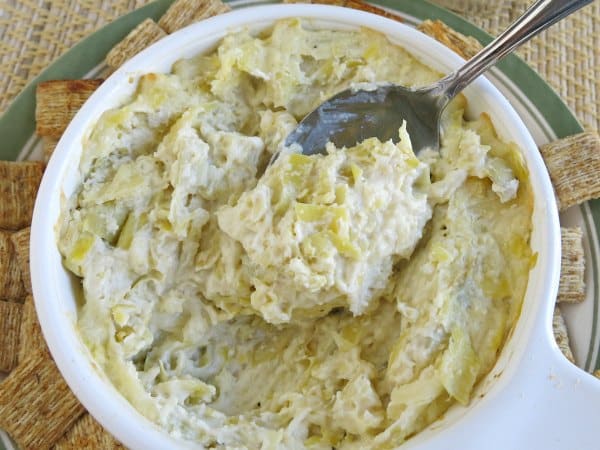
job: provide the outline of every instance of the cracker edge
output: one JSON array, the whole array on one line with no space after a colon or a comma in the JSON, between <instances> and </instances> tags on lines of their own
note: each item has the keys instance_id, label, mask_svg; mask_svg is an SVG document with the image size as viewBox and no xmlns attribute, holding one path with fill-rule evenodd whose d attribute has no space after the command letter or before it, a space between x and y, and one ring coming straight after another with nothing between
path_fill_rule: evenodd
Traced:
<instances>
[{"instance_id":1,"label":"cracker edge","mask_svg":"<svg viewBox=\"0 0 600 450\"><path fill-rule=\"evenodd\" d=\"M586 297L584 276L585 272L585 259L583 245L583 233L580 227L575 227L569 228L565 227L561 227L561 271L557 301L560 303L581 303Z\"/></svg>"},{"instance_id":2,"label":"cracker edge","mask_svg":"<svg viewBox=\"0 0 600 450\"><path fill-rule=\"evenodd\" d=\"M125 447L121 444L109 433L87 412L58 440L54 446L54 450L66 450L95 449L110 450L125 449Z\"/></svg>"},{"instance_id":3,"label":"cracker edge","mask_svg":"<svg viewBox=\"0 0 600 450\"><path fill-rule=\"evenodd\" d=\"M20 336L20 331L22 319L22 314L23 304L5 301L0 301L0 372L10 372L17 364L18 360Z\"/></svg>"},{"instance_id":4,"label":"cracker edge","mask_svg":"<svg viewBox=\"0 0 600 450\"><path fill-rule=\"evenodd\" d=\"M47 163L50 159L60 139L61 138L42 137L42 148L44 160Z\"/></svg>"},{"instance_id":5,"label":"cracker edge","mask_svg":"<svg viewBox=\"0 0 600 450\"><path fill-rule=\"evenodd\" d=\"M139 24L121 41L112 48L106 56L105 60L110 69L115 70L128 60L155 42L168 35L154 20L147 18Z\"/></svg>"},{"instance_id":6,"label":"cracker edge","mask_svg":"<svg viewBox=\"0 0 600 450\"><path fill-rule=\"evenodd\" d=\"M36 107L35 111L36 123L36 134L40 136L58 140L65 130L73 118L76 113L103 81L102 79L79 79L77 80L50 80L39 83L36 88Z\"/></svg>"},{"instance_id":7,"label":"cracker edge","mask_svg":"<svg viewBox=\"0 0 600 450\"><path fill-rule=\"evenodd\" d=\"M318 4L340 6L372 13L401 22L405 22L401 16L374 5L365 2L360 0L283 0L283 2L288 4L299 3Z\"/></svg>"},{"instance_id":8,"label":"cracker edge","mask_svg":"<svg viewBox=\"0 0 600 450\"><path fill-rule=\"evenodd\" d=\"M44 164L39 161L24 161L20 162L6 161L0 161L0 228L7 230L17 231L31 224L33 209L37 193L44 169Z\"/></svg>"},{"instance_id":9,"label":"cracker edge","mask_svg":"<svg viewBox=\"0 0 600 450\"><path fill-rule=\"evenodd\" d=\"M542 145L539 149L548 169L556 195L559 210L563 211L572 206L580 204L588 200L600 197L600 155L600 136L595 132L584 132Z\"/></svg>"},{"instance_id":10,"label":"cracker edge","mask_svg":"<svg viewBox=\"0 0 600 450\"><path fill-rule=\"evenodd\" d=\"M568 332L564 318L560 309L558 306L555 306L553 317L552 324L553 331L556 342L559 348L563 354L570 362L574 363L574 358L570 346Z\"/></svg>"},{"instance_id":11,"label":"cracker edge","mask_svg":"<svg viewBox=\"0 0 600 450\"><path fill-rule=\"evenodd\" d=\"M27 294L22 279L21 271L17 256L12 239L12 232L0 230L0 299L6 300L21 301Z\"/></svg>"},{"instance_id":12,"label":"cracker edge","mask_svg":"<svg viewBox=\"0 0 600 450\"><path fill-rule=\"evenodd\" d=\"M443 22L439 20L431 20L427 19L418 25L417 29L427 35L435 39L458 54L465 59L469 59L479 52L483 47L479 41L473 37L465 35L456 31L448 26Z\"/></svg>"},{"instance_id":13,"label":"cracker edge","mask_svg":"<svg viewBox=\"0 0 600 450\"><path fill-rule=\"evenodd\" d=\"M28 296L23 304L21 328L20 329L20 340L18 358L19 362L26 360L28 356L33 353L43 353L50 359L50 354L45 341L37 316L34 303L32 296Z\"/></svg>"},{"instance_id":14,"label":"cracker edge","mask_svg":"<svg viewBox=\"0 0 600 450\"><path fill-rule=\"evenodd\" d=\"M41 450L49 448L70 428L85 410L72 393L52 360L46 355L40 352L34 352L18 365L0 385L0 427L6 430L17 443L22 450Z\"/></svg>"},{"instance_id":15,"label":"cracker edge","mask_svg":"<svg viewBox=\"0 0 600 450\"><path fill-rule=\"evenodd\" d=\"M176 0L161 17L157 24L168 33L172 33L192 23L217 15L230 11L230 7L219 0Z\"/></svg>"},{"instance_id":16,"label":"cracker edge","mask_svg":"<svg viewBox=\"0 0 600 450\"><path fill-rule=\"evenodd\" d=\"M29 265L30 261L29 249L30 249L29 243L30 237L30 226L16 232L12 233L10 237L19 267L22 281L25 290L28 294L32 294L30 271Z\"/></svg>"}]
</instances>

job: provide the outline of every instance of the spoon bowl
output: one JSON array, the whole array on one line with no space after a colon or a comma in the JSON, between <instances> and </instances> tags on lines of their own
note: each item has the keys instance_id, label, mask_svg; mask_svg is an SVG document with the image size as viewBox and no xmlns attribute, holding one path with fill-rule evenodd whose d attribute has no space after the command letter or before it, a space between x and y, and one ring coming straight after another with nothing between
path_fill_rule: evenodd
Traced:
<instances>
[{"instance_id":1,"label":"spoon bowl","mask_svg":"<svg viewBox=\"0 0 600 450\"><path fill-rule=\"evenodd\" d=\"M304 154L322 153L329 140L339 147L349 147L368 138L375 136L382 141L391 140L396 143L399 139L398 129L404 120L414 149L439 148L440 130L437 124L445 103L440 106L435 87L415 90L395 85L381 85L372 90L358 90L350 89L342 91L322 104L307 116L286 139L286 146L295 143L301 145Z\"/></svg>"},{"instance_id":2,"label":"spoon bowl","mask_svg":"<svg viewBox=\"0 0 600 450\"><path fill-rule=\"evenodd\" d=\"M526 12L493 41L457 70L428 87L412 89L396 85L382 85L373 89L351 88L342 91L323 103L304 118L286 140L285 145L299 144L306 155L325 153L326 143L331 142L338 147L350 147L371 137L376 137L383 142L392 139L395 143L399 139L398 130L405 120L414 151L418 153L426 148L437 151L440 145L440 125L441 113L451 100L471 82L501 59L545 29L591 2L593 0L537 0Z\"/></svg>"}]
</instances>

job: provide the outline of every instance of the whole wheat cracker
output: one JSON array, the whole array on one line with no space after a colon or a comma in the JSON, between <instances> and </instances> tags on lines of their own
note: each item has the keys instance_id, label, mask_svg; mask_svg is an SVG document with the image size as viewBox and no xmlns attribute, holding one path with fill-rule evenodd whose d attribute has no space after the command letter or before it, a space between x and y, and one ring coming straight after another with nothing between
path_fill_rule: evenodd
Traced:
<instances>
[{"instance_id":1,"label":"whole wheat cracker","mask_svg":"<svg viewBox=\"0 0 600 450\"><path fill-rule=\"evenodd\" d=\"M0 161L0 229L17 230L30 225L36 196L43 173L44 163L37 161L18 162L8 161Z\"/></svg>"},{"instance_id":2,"label":"whole wheat cracker","mask_svg":"<svg viewBox=\"0 0 600 450\"><path fill-rule=\"evenodd\" d=\"M41 352L33 352L14 369L5 380L0 383L0 427L7 431L16 442L21 450L44 450L49 448L57 442L73 425L85 410L72 393L52 360L45 354Z\"/></svg>"},{"instance_id":3,"label":"whole wheat cracker","mask_svg":"<svg viewBox=\"0 0 600 450\"><path fill-rule=\"evenodd\" d=\"M12 233L10 237L16 257L17 262L20 270L20 274L24 288L28 294L32 294L30 271L29 266L30 258L29 254L30 226L19 231Z\"/></svg>"},{"instance_id":4,"label":"whole wheat cracker","mask_svg":"<svg viewBox=\"0 0 600 450\"><path fill-rule=\"evenodd\" d=\"M364 11L379 15L388 18L401 22L405 21L398 15L384 9L370 4L359 0L347 0L343 6L350 8Z\"/></svg>"},{"instance_id":5,"label":"whole wheat cracker","mask_svg":"<svg viewBox=\"0 0 600 450\"><path fill-rule=\"evenodd\" d=\"M45 163L46 162L47 163L52 155L59 141L59 138L47 137L43 137L42 140L42 149Z\"/></svg>"},{"instance_id":6,"label":"whole wheat cracker","mask_svg":"<svg viewBox=\"0 0 600 450\"><path fill-rule=\"evenodd\" d=\"M114 437L104 430L100 424L87 412L55 443L54 450L69 450L92 449L112 450L125 449L125 447L117 441Z\"/></svg>"},{"instance_id":7,"label":"whole wheat cracker","mask_svg":"<svg viewBox=\"0 0 600 450\"><path fill-rule=\"evenodd\" d=\"M31 353L43 353L50 359L50 354L47 347L37 316L32 296L28 296L23 304L21 325L20 330L20 340L18 356L19 362L24 361Z\"/></svg>"},{"instance_id":8,"label":"whole wheat cracker","mask_svg":"<svg viewBox=\"0 0 600 450\"><path fill-rule=\"evenodd\" d=\"M584 281L585 263L585 259L583 245L583 233L580 227L575 227L571 228L561 227L561 272L557 302L579 303L585 299L585 285Z\"/></svg>"},{"instance_id":9,"label":"whole wheat cracker","mask_svg":"<svg viewBox=\"0 0 600 450\"><path fill-rule=\"evenodd\" d=\"M27 293L21 278L21 272L15 250L11 238L11 232L4 231L0 230L0 299L6 300L21 301Z\"/></svg>"},{"instance_id":10,"label":"whole wheat cracker","mask_svg":"<svg viewBox=\"0 0 600 450\"><path fill-rule=\"evenodd\" d=\"M469 59L479 52L483 47L479 41L473 37L464 35L447 26L446 24L439 20L426 20L417 26L420 31L432 37L465 59Z\"/></svg>"},{"instance_id":11,"label":"whole wheat cracker","mask_svg":"<svg viewBox=\"0 0 600 450\"><path fill-rule=\"evenodd\" d=\"M110 69L115 70L128 60L146 48L166 35L165 31L151 19L148 18L135 27L127 36L110 50L106 57L106 62Z\"/></svg>"},{"instance_id":12,"label":"whole wheat cracker","mask_svg":"<svg viewBox=\"0 0 600 450\"><path fill-rule=\"evenodd\" d=\"M283 3L291 4L298 3L319 4L331 5L340 6L344 6L346 2L346 0L283 0Z\"/></svg>"},{"instance_id":13,"label":"whole wheat cracker","mask_svg":"<svg viewBox=\"0 0 600 450\"><path fill-rule=\"evenodd\" d=\"M540 151L548 169L557 198L558 208L562 211L572 206L580 204L591 199L600 197L600 145L600 136L594 132L585 132L551 142L540 147Z\"/></svg>"},{"instance_id":14,"label":"whole wheat cracker","mask_svg":"<svg viewBox=\"0 0 600 450\"><path fill-rule=\"evenodd\" d=\"M16 365L18 361L19 342L21 322L21 318L23 305L18 303L4 301L0 301L0 372L10 372Z\"/></svg>"},{"instance_id":15,"label":"whole wheat cracker","mask_svg":"<svg viewBox=\"0 0 600 450\"><path fill-rule=\"evenodd\" d=\"M176 0L163 15L159 20L158 25L168 33L171 33L192 23L220 14L230 11L230 7L219 0Z\"/></svg>"},{"instance_id":16,"label":"whole wheat cracker","mask_svg":"<svg viewBox=\"0 0 600 450\"><path fill-rule=\"evenodd\" d=\"M558 306L555 306L552 323L554 335L557 344L559 348L564 355L569 361L574 362L574 358L572 352L569 341L568 332L564 318L560 309Z\"/></svg>"},{"instance_id":17,"label":"whole wheat cracker","mask_svg":"<svg viewBox=\"0 0 600 450\"><path fill-rule=\"evenodd\" d=\"M98 79L87 80L81 79L79 80L50 80L39 83L36 88L36 133L40 136L57 139L61 136L76 113L90 96L104 80Z\"/></svg>"},{"instance_id":18,"label":"whole wheat cracker","mask_svg":"<svg viewBox=\"0 0 600 450\"><path fill-rule=\"evenodd\" d=\"M398 21L403 22L403 19L398 15L379 7L360 0L284 0L284 3L302 3L319 4L339 6L360 10L372 13Z\"/></svg>"}]
</instances>

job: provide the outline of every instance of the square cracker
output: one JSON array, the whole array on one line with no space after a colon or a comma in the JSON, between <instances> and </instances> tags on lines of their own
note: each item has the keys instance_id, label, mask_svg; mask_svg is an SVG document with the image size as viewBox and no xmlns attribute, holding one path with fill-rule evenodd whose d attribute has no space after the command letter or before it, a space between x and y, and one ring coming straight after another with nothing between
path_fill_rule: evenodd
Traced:
<instances>
[{"instance_id":1,"label":"square cracker","mask_svg":"<svg viewBox=\"0 0 600 450\"><path fill-rule=\"evenodd\" d=\"M360 0L284 0L284 3L302 3L321 4L339 6L360 10L368 12L392 19L398 21L403 22L403 19L399 16L384 9L370 4Z\"/></svg>"},{"instance_id":2,"label":"square cracker","mask_svg":"<svg viewBox=\"0 0 600 450\"><path fill-rule=\"evenodd\" d=\"M230 7L219 0L176 0L159 20L158 24L169 34L192 23L220 14L230 11Z\"/></svg>"},{"instance_id":3,"label":"square cracker","mask_svg":"<svg viewBox=\"0 0 600 450\"><path fill-rule=\"evenodd\" d=\"M585 285L584 281L585 263L584 251L582 242L583 232L579 227L567 228L562 226L561 231L561 270L557 302L579 303L585 299Z\"/></svg>"},{"instance_id":4,"label":"square cracker","mask_svg":"<svg viewBox=\"0 0 600 450\"><path fill-rule=\"evenodd\" d=\"M480 42L476 39L470 36L466 36L454 30L439 20L426 20L419 24L417 29L426 34L432 37L461 56L463 59L470 59L483 48Z\"/></svg>"},{"instance_id":5,"label":"square cracker","mask_svg":"<svg viewBox=\"0 0 600 450\"><path fill-rule=\"evenodd\" d=\"M44 163L37 161L16 162L10 161L0 161L0 228L12 230L17 230L30 225L36 196L43 173Z\"/></svg>"},{"instance_id":6,"label":"square cracker","mask_svg":"<svg viewBox=\"0 0 600 450\"><path fill-rule=\"evenodd\" d=\"M89 413L85 413L74 425L54 446L54 450L69 450L92 449L113 450L126 449L106 431L102 427Z\"/></svg>"},{"instance_id":7,"label":"square cracker","mask_svg":"<svg viewBox=\"0 0 600 450\"><path fill-rule=\"evenodd\" d=\"M321 4L339 6L344 6L346 2L346 0L283 0L283 3L289 3L287 4L294 3L302 3L317 4Z\"/></svg>"},{"instance_id":8,"label":"square cracker","mask_svg":"<svg viewBox=\"0 0 600 450\"><path fill-rule=\"evenodd\" d=\"M21 278L21 272L16 254L11 237L12 233L0 230L0 299L19 301L27 294Z\"/></svg>"},{"instance_id":9,"label":"square cracker","mask_svg":"<svg viewBox=\"0 0 600 450\"><path fill-rule=\"evenodd\" d=\"M17 232L12 233L10 237L14 250L24 288L28 294L32 294L30 272L29 266L30 258L29 254L30 226Z\"/></svg>"},{"instance_id":10,"label":"square cracker","mask_svg":"<svg viewBox=\"0 0 600 450\"><path fill-rule=\"evenodd\" d=\"M6 430L22 450L41 450L48 449L68 431L85 410L72 393L52 360L46 354L35 352L28 355L9 375L0 385L0 427Z\"/></svg>"},{"instance_id":11,"label":"square cracker","mask_svg":"<svg viewBox=\"0 0 600 450\"><path fill-rule=\"evenodd\" d=\"M104 80L98 79L93 80L55 80L45 81L38 84L36 90L36 133L40 136L58 139L63 133L77 112L85 102Z\"/></svg>"},{"instance_id":12,"label":"square cracker","mask_svg":"<svg viewBox=\"0 0 600 450\"><path fill-rule=\"evenodd\" d=\"M50 159L59 141L59 138L47 137L43 137L42 140L42 148L43 152L44 160L47 163Z\"/></svg>"},{"instance_id":13,"label":"square cracker","mask_svg":"<svg viewBox=\"0 0 600 450\"><path fill-rule=\"evenodd\" d=\"M562 211L572 206L580 204L588 200L600 197L600 145L600 136L594 132L585 132L551 142L540 147L540 151L548 169L557 198L558 208Z\"/></svg>"},{"instance_id":14,"label":"square cracker","mask_svg":"<svg viewBox=\"0 0 600 450\"><path fill-rule=\"evenodd\" d=\"M20 340L18 358L19 362L26 360L27 356L33 353L44 353L49 359L50 356L37 316L32 296L28 296L23 304L21 325L20 330Z\"/></svg>"},{"instance_id":15,"label":"square cracker","mask_svg":"<svg viewBox=\"0 0 600 450\"><path fill-rule=\"evenodd\" d=\"M10 372L16 366L18 359L19 341L21 322L21 317L23 305L12 302L0 301L0 372Z\"/></svg>"},{"instance_id":16,"label":"square cracker","mask_svg":"<svg viewBox=\"0 0 600 450\"><path fill-rule=\"evenodd\" d=\"M146 48L166 35L165 31L151 19L148 18L135 27L125 38L110 50L106 57L106 62L110 69L115 70L128 60Z\"/></svg>"},{"instance_id":17,"label":"square cracker","mask_svg":"<svg viewBox=\"0 0 600 450\"><path fill-rule=\"evenodd\" d=\"M561 311L559 307L555 306L552 325L555 338L557 344L559 348L564 355L569 361L574 362L574 358L570 346L567 328Z\"/></svg>"}]
</instances>

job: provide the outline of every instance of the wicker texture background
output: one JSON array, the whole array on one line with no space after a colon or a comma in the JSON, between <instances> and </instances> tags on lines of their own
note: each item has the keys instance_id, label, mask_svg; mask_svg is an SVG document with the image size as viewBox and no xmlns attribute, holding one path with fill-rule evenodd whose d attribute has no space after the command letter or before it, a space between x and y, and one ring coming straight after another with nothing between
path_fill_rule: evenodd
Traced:
<instances>
[{"instance_id":1,"label":"wicker texture background","mask_svg":"<svg viewBox=\"0 0 600 450\"><path fill-rule=\"evenodd\" d=\"M596 1L550 28L519 49L517 53L551 85L569 106L587 130L600 130L600 2ZM521 15L534 0L500 0L496 1L480 0L436 0L437 3L465 17L472 22L493 35L497 35Z\"/></svg>"},{"instance_id":2,"label":"wicker texture background","mask_svg":"<svg viewBox=\"0 0 600 450\"><path fill-rule=\"evenodd\" d=\"M146 4L150 0L0 0L0 113L4 112L12 100L29 81L61 54L84 37L123 14ZM596 1L550 29L520 49L520 55L549 82L575 113L586 129L600 130L600 2ZM492 34L497 34L520 15L533 0L434 0L439 4L458 13Z\"/></svg>"}]
</instances>

